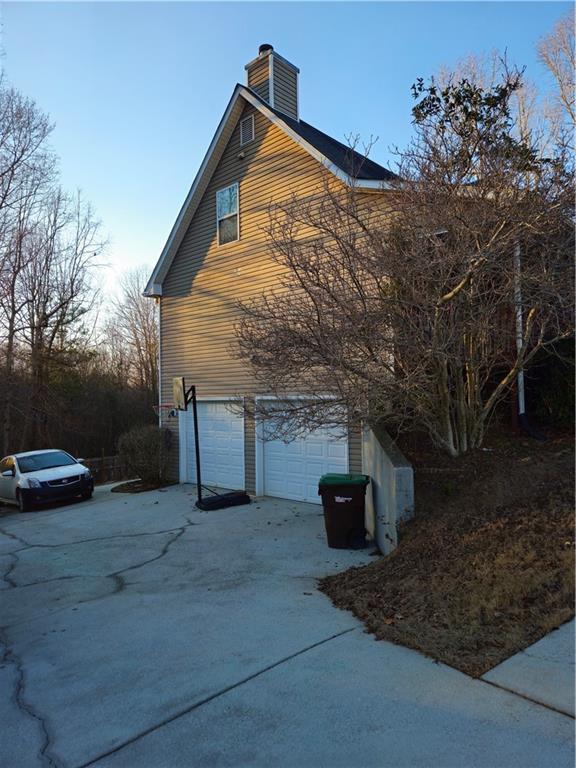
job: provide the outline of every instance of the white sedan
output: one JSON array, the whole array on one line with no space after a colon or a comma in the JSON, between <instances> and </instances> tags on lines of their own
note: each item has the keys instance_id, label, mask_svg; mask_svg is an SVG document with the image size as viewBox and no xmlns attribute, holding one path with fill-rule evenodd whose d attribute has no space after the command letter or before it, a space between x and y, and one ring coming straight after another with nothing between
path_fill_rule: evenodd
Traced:
<instances>
[{"instance_id":1,"label":"white sedan","mask_svg":"<svg viewBox=\"0 0 576 768\"><path fill-rule=\"evenodd\" d=\"M79 496L85 499L91 498L94 486L93 479L89 469L65 451L55 449L25 452L5 457L0 463L0 501L17 504L21 512L25 512L35 505Z\"/></svg>"}]
</instances>

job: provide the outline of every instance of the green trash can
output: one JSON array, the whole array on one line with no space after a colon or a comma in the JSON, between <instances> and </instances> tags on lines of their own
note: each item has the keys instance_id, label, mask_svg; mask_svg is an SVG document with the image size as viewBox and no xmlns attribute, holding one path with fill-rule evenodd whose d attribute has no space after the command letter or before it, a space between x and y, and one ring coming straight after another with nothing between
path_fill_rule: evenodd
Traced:
<instances>
[{"instance_id":1,"label":"green trash can","mask_svg":"<svg viewBox=\"0 0 576 768\"><path fill-rule=\"evenodd\" d=\"M365 498L366 488L370 479L367 475L359 474L325 474L320 479L318 492L322 499L327 542L330 548L345 549L360 549L366 547L365 514Z\"/></svg>"}]
</instances>

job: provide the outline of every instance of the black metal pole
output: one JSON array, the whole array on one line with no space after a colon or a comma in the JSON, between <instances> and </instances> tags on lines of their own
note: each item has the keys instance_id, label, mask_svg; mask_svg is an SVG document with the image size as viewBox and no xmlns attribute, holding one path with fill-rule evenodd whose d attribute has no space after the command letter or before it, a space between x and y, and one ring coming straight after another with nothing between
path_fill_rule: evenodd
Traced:
<instances>
[{"instance_id":1,"label":"black metal pole","mask_svg":"<svg viewBox=\"0 0 576 768\"><path fill-rule=\"evenodd\" d=\"M201 466L200 468L200 449L199 445L198 422L197 411L196 390L194 384L191 387L191 396L193 413L195 448L196 463L197 483L197 489L198 501L202 502Z\"/></svg>"}]
</instances>

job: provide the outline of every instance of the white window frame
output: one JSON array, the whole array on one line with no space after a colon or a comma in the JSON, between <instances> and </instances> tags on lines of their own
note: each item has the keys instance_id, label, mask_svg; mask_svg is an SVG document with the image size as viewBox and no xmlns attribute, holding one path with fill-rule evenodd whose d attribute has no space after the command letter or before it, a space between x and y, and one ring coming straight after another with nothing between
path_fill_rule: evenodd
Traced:
<instances>
[{"instance_id":1,"label":"white window frame","mask_svg":"<svg viewBox=\"0 0 576 768\"><path fill-rule=\"evenodd\" d=\"M216 219L217 241L219 247L224 247L240 240L240 211L239 188L239 182L235 182L226 186L217 190L215 195L216 209ZM237 209L236 213L229 214L219 218L218 213L218 193L230 188L232 187L236 187L236 191ZM220 243L220 233L219 222L227 218L231 218L233 216L237 216L237 236L235 240L231 240L225 243Z\"/></svg>"},{"instance_id":2,"label":"white window frame","mask_svg":"<svg viewBox=\"0 0 576 768\"><path fill-rule=\"evenodd\" d=\"M252 114L240 120L240 145L241 147L245 146L255 140L255 134L254 115ZM248 121L251 123L251 138L246 141L242 141L242 124Z\"/></svg>"}]
</instances>

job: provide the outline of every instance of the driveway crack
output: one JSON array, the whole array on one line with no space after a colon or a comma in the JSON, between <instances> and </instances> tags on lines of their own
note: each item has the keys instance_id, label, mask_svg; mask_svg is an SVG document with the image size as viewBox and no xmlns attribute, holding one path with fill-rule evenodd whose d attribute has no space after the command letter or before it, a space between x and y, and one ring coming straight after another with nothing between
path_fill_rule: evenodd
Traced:
<instances>
[{"instance_id":1,"label":"driveway crack","mask_svg":"<svg viewBox=\"0 0 576 768\"><path fill-rule=\"evenodd\" d=\"M112 591L104 595L98 595L94 597L79 601L75 605L79 605L94 602L111 596L123 592L127 585L124 574L134 571L159 560L166 556L172 546L185 532L187 528L195 524L189 520L187 524L179 528L164 532L156 532L161 533L175 532L175 535L166 541L159 554L155 555L144 560L112 573L106 575L105 577L111 579L114 584Z\"/></svg>"},{"instance_id":2,"label":"driveway crack","mask_svg":"<svg viewBox=\"0 0 576 768\"><path fill-rule=\"evenodd\" d=\"M159 535L167 533L176 533L169 540L165 542L160 553L113 573L97 575L76 575L59 577L22 584L13 583L15 588L23 588L56 581L83 579L110 579L113 583L113 588L99 594L74 602L76 606L87 604L108 598L123 591L127 586L124 574L143 567L164 557L169 551L171 547L185 532L187 528L197 524L186 517L187 523L179 528L168 529L167 531L158 531L145 534L138 534L127 536L131 538L145 536ZM69 606L63 606L53 611L49 611L46 615L51 616L69 610ZM14 627L24 622L19 621L5 626L5 628ZM16 565L7 569L9 577ZM112 539L118 537L106 537ZM62 545L49 545L53 546L64 546ZM102 539L93 539L97 541Z\"/></svg>"},{"instance_id":3,"label":"driveway crack","mask_svg":"<svg viewBox=\"0 0 576 768\"><path fill-rule=\"evenodd\" d=\"M189 526L186 525L176 531L176 535L169 539L164 545L160 553L157 555L141 562L127 567L111 574L109 576L117 581L117 583L121 584L121 587L115 591L121 591L125 585L125 581L122 575L134 570L135 570L162 559L168 552L170 548L184 533Z\"/></svg>"},{"instance_id":4,"label":"driveway crack","mask_svg":"<svg viewBox=\"0 0 576 768\"><path fill-rule=\"evenodd\" d=\"M6 571L2 575L1 579L7 584L9 589L15 588L18 586L11 576L18 562L18 556L14 553L7 553L5 556L10 558L10 562Z\"/></svg>"},{"instance_id":5,"label":"driveway crack","mask_svg":"<svg viewBox=\"0 0 576 768\"><path fill-rule=\"evenodd\" d=\"M91 599L96 600L124 591L126 585L125 574L159 560L167 555L172 545L185 533L186 529L195 523L186 517L186 523L178 528L135 534L120 534L115 536L101 537L58 544L31 544L18 536L0 528L0 534L22 545L19 549L6 554L10 563L0 576L0 580L6 584L8 589L16 589L20 586L32 586L30 585L18 585L11 575L19 562L17 552L37 548L53 548L102 541L168 534L173 534L163 545L161 550L158 554L105 576L114 582L114 590L104 595L100 595ZM0 644L2 648L0 656L0 663L13 666L15 673L15 680L12 697L18 710L37 724L41 735L41 741L37 754L41 764L47 768L62 768L63 764L53 753L53 738L46 718L27 699L26 690L27 678L24 662L12 647L8 639L6 627L0 627ZM71 577L60 577L49 581L53 581Z\"/></svg>"},{"instance_id":6,"label":"driveway crack","mask_svg":"<svg viewBox=\"0 0 576 768\"><path fill-rule=\"evenodd\" d=\"M26 675L24 666L21 659L10 646L4 629L0 629L0 643L5 647L0 662L14 666L16 674L16 679L13 692L13 698L19 710L28 717L36 722L39 727L42 737L42 742L38 751L38 756L42 764L48 768L62 768L62 764L51 751L53 741L46 718L41 715L26 699Z\"/></svg>"},{"instance_id":7,"label":"driveway crack","mask_svg":"<svg viewBox=\"0 0 576 768\"><path fill-rule=\"evenodd\" d=\"M29 543L17 535L5 530L2 528L0 528L0 534L21 544L25 547L31 546Z\"/></svg>"},{"instance_id":8,"label":"driveway crack","mask_svg":"<svg viewBox=\"0 0 576 768\"><path fill-rule=\"evenodd\" d=\"M181 527L149 532L145 532L134 534L119 534L112 536L92 538L54 544L35 544L27 542L17 536L5 531L0 528L0 534L26 545L14 551L14 553L36 548L46 549L50 549L68 546L75 546L81 544L103 541L110 541L118 539L128 539L167 534L172 533L177 533L195 524L186 517L187 524Z\"/></svg>"}]
</instances>

